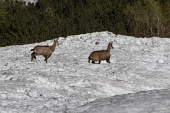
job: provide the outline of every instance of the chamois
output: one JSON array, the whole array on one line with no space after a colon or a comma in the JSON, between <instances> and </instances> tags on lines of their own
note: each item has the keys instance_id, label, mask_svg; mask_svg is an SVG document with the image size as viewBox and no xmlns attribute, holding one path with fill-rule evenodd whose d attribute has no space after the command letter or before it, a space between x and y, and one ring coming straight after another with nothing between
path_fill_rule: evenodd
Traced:
<instances>
[{"instance_id":1,"label":"chamois","mask_svg":"<svg viewBox=\"0 0 170 113\"><path fill-rule=\"evenodd\" d=\"M111 41L108 45L107 50L105 50L93 51L88 58L88 60L89 64L91 59L93 64L94 63L96 62L94 61L99 61L99 65L101 61L102 60L106 60L107 63L110 63L110 50L115 48L112 46L113 41L112 43Z\"/></svg>"},{"instance_id":2,"label":"chamois","mask_svg":"<svg viewBox=\"0 0 170 113\"><path fill-rule=\"evenodd\" d=\"M47 60L51 55L54 51L56 46L58 46L59 45L58 40L54 40L53 45L51 46L46 45L42 46L36 46L32 49L30 50L34 52L31 54L31 60L32 62L35 58L36 60L36 56L41 55L43 55L45 59L43 60L46 61L47 64Z\"/></svg>"}]
</instances>

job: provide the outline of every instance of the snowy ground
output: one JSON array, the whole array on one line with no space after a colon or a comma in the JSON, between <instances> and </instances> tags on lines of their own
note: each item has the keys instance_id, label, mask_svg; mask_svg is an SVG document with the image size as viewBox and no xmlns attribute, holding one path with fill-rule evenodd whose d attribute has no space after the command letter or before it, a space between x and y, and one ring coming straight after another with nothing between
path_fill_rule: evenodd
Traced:
<instances>
[{"instance_id":1,"label":"snowy ground","mask_svg":"<svg viewBox=\"0 0 170 113\"><path fill-rule=\"evenodd\" d=\"M35 5L36 2L38 2L38 0L23 0L26 2L26 6L28 3L33 3Z\"/></svg>"},{"instance_id":2,"label":"snowy ground","mask_svg":"<svg viewBox=\"0 0 170 113\"><path fill-rule=\"evenodd\" d=\"M166 111L170 111L170 98L168 94L170 94L170 55L169 57L170 49L170 39L166 38L137 38L120 35L116 35L110 32L97 32L95 33L91 33L79 35L71 36L64 38L60 37L59 40L60 45L56 49L52 55L45 64L43 56L38 56L36 61L31 62L30 51L35 45L51 45L54 40L50 40L40 43L2 47L0 49L0 111L2 112L37 113L56 112L63 113L90 112L103 113L114 111L114 113L133 113L142 113L144 112L140 109L147 108L146 113L157 113L157 111L164 113L169 113ZM97 50L106 49L109 41L113 41L114 50L111 50L111 64L106 63L106 61L102 61L100 65L88 63L88 56L92 51ZM148 111L154 107L156 110ZM162 105L158 105L162 102ZM110 102L111 99L113 103Z\"/></svg>"},{"instance_id":3,"label":"snowy ground","mask_svg":"<svg viewBox=\"0 0 170 113\"><path fill-rule=\"evenodd\" d=\"M33 3L34 4L39 0L18 0L16 1L21 1L25 2L26 5L28 5L28 3ZM13 0L15 1L17 0Z\"/></svg>"},{"instance_id":4,"label":"snowy ground","mask_svg":"<svg viewBox=\"0 0 170 113\"><path fill-rule=\"evenodd\" d=\"M156 90L144 91L136 93L129 94L119 95L112 97L105 98L96 100L90 103L88 103L83 106L69 110L68 109L67 113L170 113L170 90L164 89L162 90Z\"/></svg>"}]
</instances>

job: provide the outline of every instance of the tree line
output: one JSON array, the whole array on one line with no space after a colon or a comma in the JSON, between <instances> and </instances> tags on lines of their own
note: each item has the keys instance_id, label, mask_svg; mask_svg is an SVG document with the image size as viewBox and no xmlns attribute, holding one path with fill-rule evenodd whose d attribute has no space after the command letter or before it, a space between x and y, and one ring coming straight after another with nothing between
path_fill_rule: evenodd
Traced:
<instances>
[{"instance_id":1,"label":"tree line","mask_svg":"<svg viewBox=\"0 0 170 113\"><path fill-rule=\"evenodd\" d=\"M108 31L112 32L116 34L129 35L137 37L151 37L155 36L162 37L170 37L170 1L166 0L39 0L34 4L29 3L28 5L25 5L25 2L10 0L1 0L0 3L0 46L5 46L23 44L33 43L55 38L86 33L100 31Z\"/></svg>"}]
</instances>

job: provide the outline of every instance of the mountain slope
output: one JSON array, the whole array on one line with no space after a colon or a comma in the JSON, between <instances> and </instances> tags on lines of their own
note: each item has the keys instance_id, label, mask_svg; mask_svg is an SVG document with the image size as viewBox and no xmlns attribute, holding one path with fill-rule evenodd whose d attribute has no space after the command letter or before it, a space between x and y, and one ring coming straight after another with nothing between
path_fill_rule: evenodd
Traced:
<instances>
[{"instance_id":1,"label":"mountain slope","mask_svg":"<svg viewBox=\"0 0 170 113\"><path fill-rule=\"evenodd\" d=\"M163 90L158 90L144 91L136 93L120 95L117 95L115 96L102 99L95 100L95 101L88 103L80 107L65 111L67 113L169 113L170 109L170 89L161 89Z\"/></svg>"},{"instance_id":2,"label":"mountain slope","mask_svg":"<svg viewBox=\"0 0 170 113\"><path fill-rule=\"evenodd\" d=\"M50 40L40 43L4 47L0 47L0 110L3 111L38 113L36 112L57 112L81 106L100 98L105 98L117 95L140 92L141 91L166 89L170 87L170 65L169 55L170 51L170 42L168 38L138 38L114 34L106 31L107 32L100 32L90 33L65 37L67 38L60 37L59 40L60 45L56 49L52 55L45 64L43 56L38 56L36 61L31 62L31 49L37 45L51 45L54 40ZM92 51L106 49L109 41L113 41L114 50L111 50L111 64L106 63L106 61L102 61L100 65L88 63L88 56Z\"/></svg>"}]
</instances>

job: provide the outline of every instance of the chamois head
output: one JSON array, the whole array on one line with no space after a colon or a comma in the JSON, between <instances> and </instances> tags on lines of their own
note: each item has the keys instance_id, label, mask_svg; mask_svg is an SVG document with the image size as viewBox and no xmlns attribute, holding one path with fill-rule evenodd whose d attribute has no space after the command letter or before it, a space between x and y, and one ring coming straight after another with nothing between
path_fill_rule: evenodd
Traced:
<instances>
[{"instance_id":1,"label":"chamois head","mask_svg":"<svg viewBox=\"0 0 170 113\"><path fill-rule=\"evenodd\" d=\"M58 40L54 40L54 43L56 43L56 46L59 46Z\"/></svg>"},{"instance_id":2,"label":"chamois head","mask_svg":"<svg viewBox=\"0 0 170 113\"><path fill-rule=\"evenodd\" d=\"M109 50L110 49L114 49L113 44L112 46L113 42L112 40L108 45Z\"/></svg>"}]
</instances>

